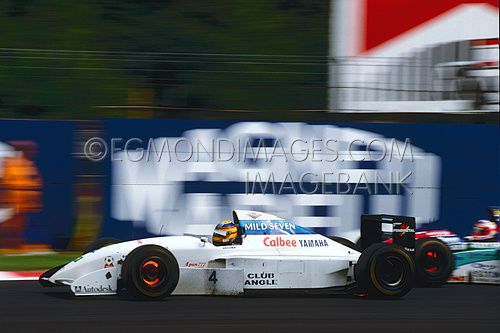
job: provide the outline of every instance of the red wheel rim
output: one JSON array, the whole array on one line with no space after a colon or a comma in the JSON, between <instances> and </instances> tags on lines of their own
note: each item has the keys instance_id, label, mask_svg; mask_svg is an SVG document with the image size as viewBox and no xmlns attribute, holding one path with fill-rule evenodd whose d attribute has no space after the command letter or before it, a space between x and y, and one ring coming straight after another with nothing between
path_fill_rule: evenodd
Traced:
<instances>
[{"instance_id":1,"label":"red wheel rim","mask_svg":"<svg viewBox=\"0 0 500 333\"><path fill-rule=\"evenodd\" d=\"M437 272L440 268L441 264L441 257L439 252L434 250L429 250L424 253L423 263L424 261L424 270L429 273L433 273Z\"/></svg>"},{"instance_id":2,"label":"red wheel rim","mask_svg":"<svg viewBox=\"0 0 500 333\"><path fill-rule=\"evenodd\" d=\"M140 277L142 281L146 284L151 287L157 286L163 279L165 274L164 266L162 262L155 258L147 258L142 264L140 268Z\"/></svg>"}]
</instances>

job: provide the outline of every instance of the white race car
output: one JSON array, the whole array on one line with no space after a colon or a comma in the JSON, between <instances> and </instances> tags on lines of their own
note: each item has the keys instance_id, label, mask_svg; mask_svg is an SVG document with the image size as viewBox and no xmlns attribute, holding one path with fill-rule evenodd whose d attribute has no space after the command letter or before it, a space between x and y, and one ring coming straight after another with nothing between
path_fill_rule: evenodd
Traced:
<instances>
[{"instance_id":1,"label":"white race car","mask_svg":"<svg viewBox=\"0 0 500 333\"><path fill-rule=\"evenodd\" d=\"M183 236L166 236L129 241L112 244L109 240L97 241L88 253L65 265L53 268L43 274L39 281L43 286L66 285L76 295L113 295L123 290L138 298L157 299L171 295L236 295L254 292L275 292L294 291L332 293L351 293L362 292L374 297L398 298L409 292L413 285L415 266L413 258L414 244L414 218L385 215L369 215L367 221L362 221L362 239L365 250L361 253L354 249L347 240L336 238L330 239L284 219L268 214L251 211L238 210L233 212L233 222L238 228L238 237L232 245L216 246L205 237ZM394 244L379 243L381 223L387 223L393 226Z\"/></svg>"}]
</instances>

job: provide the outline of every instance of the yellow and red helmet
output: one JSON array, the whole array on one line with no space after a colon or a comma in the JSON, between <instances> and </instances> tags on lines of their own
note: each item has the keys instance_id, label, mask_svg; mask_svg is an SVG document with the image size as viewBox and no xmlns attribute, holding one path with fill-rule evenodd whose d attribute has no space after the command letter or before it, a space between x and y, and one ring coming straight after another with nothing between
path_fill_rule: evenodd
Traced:
<instances>
[{"instance_id":1,"label":"yellow and red helmet","mask_svg":"<svg viewBox=\"0 0 500 333\"><path fill-rule=\"evenodd\" d=\"M238 230L236 226L233 222L228 220L224 220L216 226L212 238L212 243L217 246L224 245L229 245L233 243L236 239L238 235Z\"/></svg>"}]
</instances>

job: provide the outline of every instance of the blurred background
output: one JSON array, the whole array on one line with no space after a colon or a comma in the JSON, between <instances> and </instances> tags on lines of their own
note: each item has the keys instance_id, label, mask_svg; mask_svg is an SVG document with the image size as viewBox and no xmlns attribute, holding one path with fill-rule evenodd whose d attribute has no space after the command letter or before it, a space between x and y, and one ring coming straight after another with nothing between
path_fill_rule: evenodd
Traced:
<instances>
[{"instance_id":1,"label":"blurred background","mask_svg":"<svg viewBox=\"0 0 500 333\"><path fill-rule=\"evenodd\" d=\"M30 270L46 268L77 255L93 239L107 235L125 239L163 234L191 233L208 236L217 222L230 216L231 209L253 209L271 212L327 234L347 234L357 230L361 213L389 213L416 216L421 228L447 228L465 236L476 219L486 216L486 206L499 204L500 192L499 119L499 3L493 0L376 0L156 1L94 1L80 2L25 0L0 2L0 211L0 270ZM109 143L111 138L172 139L184 138L209 140L218 138L264 140L271 145L278 140L337 139L335 149L345 153L351 140L411 140L415 161L393 164L376 161L336 163L292 163L257 161L250 163L194 162L181 163L119 162L107 158L93 162L84 155L85 141L99 136ZM244 174L247 170L263 172L340 171L353 176L363 172L411 171L413 176L405 182L410 190L399 193L317 193L246 195ZM366 146L361 143L353 148L360 154L367 154Z\"/></svg>"}]
</instances>

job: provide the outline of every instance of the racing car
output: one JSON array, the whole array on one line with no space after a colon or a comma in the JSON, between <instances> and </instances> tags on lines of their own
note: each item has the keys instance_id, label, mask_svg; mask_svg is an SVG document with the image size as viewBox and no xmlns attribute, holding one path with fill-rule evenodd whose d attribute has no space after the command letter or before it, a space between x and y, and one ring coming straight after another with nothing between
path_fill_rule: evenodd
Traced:
<instances>
[{"instance_id":1,"label":"racing car","mask_svg":"<svg viewBox=\"0 0 500 333\"><path fill-rule=\"evenodd\" d=\"M500 213L500 207L488 207L489 219L481 219L476 221L471 234L462 239L456 234L447 230L435 230L416 232L416 240L417 275L419 279L425 283L426 281L439 283L450 282L489 283L500 284L500 242L496 241L499 233Z\"/></svg>"},{"instance_id":2,"label":"racing car","mask_svg":"<svg viewBox=\"0 0 500 333\"><path fill-rule=\"evenodd\" d=\"M253 211L235 210L232 221L224 221L216 226L211 243L207 237L196 237L191 235L158 237L121 242L110 239L97 240L80 258L61 266L53 268L41 275L39 281L42 286L69 286L74 295L113 295L123 291L135 297L145 299L161 299L170 295L236 295L256 293L290 292L317 293L365 293L372 297L389 298L400 298L409 292L413 285L415 266L413 258L414 246L415 219L411 217L384 215L367 215L362 217L362 238L366 246L362 252L321 235L292 222L269 214ZM380 240L382 224L391 224L393 229L393 244L385 244Z\"/></svg>"},{"instance_id":3,"label":"racing car","mask_svg":"<svg viewBox=\"0 0 500 333\"><path fill-rule=\"evenodd\" d=\"M483 219L477 220L474 225L472 234L461 239L456 233L448 230L436 230L416 231L415 236L415 242L416 284L426 287L436 287L448 282L500 283L500 244L497 240L500 218L500 207L493 206L488 208L489 220ZM355 243L348 239L337 237L330 237L335 240L360 251L365 248L360 239ZM390 232L382 236L384 243L392 244L393 240Z\"/></svg>"}]
</instances>

